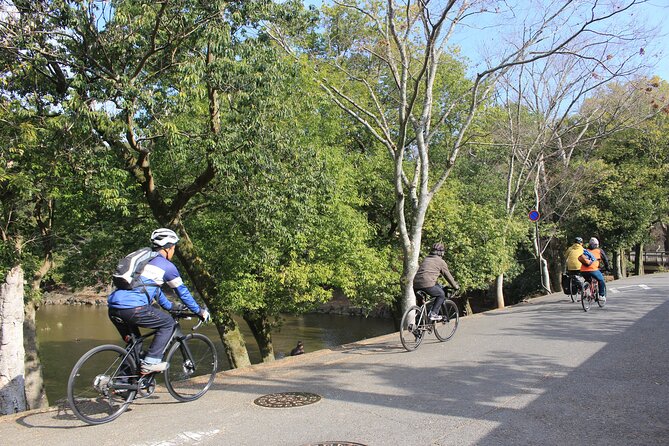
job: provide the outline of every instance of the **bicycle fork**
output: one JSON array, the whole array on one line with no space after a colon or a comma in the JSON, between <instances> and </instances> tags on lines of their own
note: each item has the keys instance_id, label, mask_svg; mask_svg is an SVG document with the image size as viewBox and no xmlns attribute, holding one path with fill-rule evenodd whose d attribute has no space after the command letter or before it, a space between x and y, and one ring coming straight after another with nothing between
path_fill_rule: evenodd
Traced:
<instances>
[{"instance_id":1,"label":"bicycle fork","mask_svg":"<svg viewBox=\"0 0 669 446\"><path fill-rule=\"evenodd\" d=\"M182 369L186 377L192 376L195 372L195 362L191 351L186 341L186 336L178 338L179 346L183 359L182 365Z\"/></svg>"}]
</instances>

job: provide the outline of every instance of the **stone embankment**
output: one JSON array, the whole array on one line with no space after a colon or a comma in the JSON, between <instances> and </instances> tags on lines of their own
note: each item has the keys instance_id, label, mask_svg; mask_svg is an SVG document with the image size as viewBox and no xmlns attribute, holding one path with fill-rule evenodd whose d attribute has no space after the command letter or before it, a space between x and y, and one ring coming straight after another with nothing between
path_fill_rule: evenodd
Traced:
<instances>
[{"instance_id":1,"label":"stone embankment","mask_svg":"<svg viewBox=\"0 0 669 446\"><path fill-rule=\"evenodd\" d=\"M108 291L97 291L94 289L85 289L76 292L72 292L65 290L57 290L44 293L43 299L42 303L46 305L106 305Z\"/></svg>"},{"instance_id":2,"label":"stone embankment","mask_svg":"<svg viewBox=\"0 0 669 446\"><path fill-rule=\"evenodd\" d=\"M66 290L57 290L50 292L44 294L43 304L48 305L106 305L108 293L112 290L97 291L96 289L91 288L73 292ZM350 316L363 316L387 318L392 316L389 310L386 306L380 306L374 309L370 310L359 307L353 306L349 300L341 293L335 292L333 299L319 306L313 313L332 314Z\"/></svg>"}]
</instances>

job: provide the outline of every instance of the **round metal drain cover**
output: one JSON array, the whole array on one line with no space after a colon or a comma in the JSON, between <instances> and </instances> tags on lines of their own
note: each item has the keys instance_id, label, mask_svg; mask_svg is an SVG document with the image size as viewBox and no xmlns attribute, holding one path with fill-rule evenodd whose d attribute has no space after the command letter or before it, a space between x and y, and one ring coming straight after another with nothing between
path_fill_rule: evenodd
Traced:
<instances>
[{"instance_id":1,"label":"round metal drain cover","mask_svg":"<svg viewBox=\"0 0 669 446\"><path fill-rule=\"evenodd\" d=\"M324 442L316 443L305 445L303 446L367 446L360 443L356 443L340 441L328 441Z\"/></svg>"},{"instance_id":2,"label":"round metal drain cover","mask_svg":"<svg viewBox=\"0 0 669 446\"><path fill-rule=\"evenodd\" d=\"M265 395L254 400L254 404L264 407L275 408L286 408L303 406L315 403L321 400L321 396L312 393L300 392L285 392L281 393L277 393Z\"/></svg>"}]
</instances>

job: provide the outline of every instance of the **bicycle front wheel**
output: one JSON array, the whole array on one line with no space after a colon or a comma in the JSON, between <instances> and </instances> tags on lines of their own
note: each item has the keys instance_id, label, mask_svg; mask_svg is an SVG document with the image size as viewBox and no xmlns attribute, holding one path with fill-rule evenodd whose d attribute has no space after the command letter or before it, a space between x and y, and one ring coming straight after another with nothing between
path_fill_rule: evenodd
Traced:
<instances>
[{"instance_id":1,"label":"bicycle front wheel","mask_svg":"<svg viewBox=\"0 0 669 446\"><path fill-rule=\"evenodd\" d=\"M196 400L206 393L213 383L217 369L217 353L213 342L207 337L199 333L189 334L189 335L173 344L166 357L169 367L165 372L165 384L170 394L179 401L185 402Z\"/></svg>"},{"instance_id":2,"label":"bicycle front wheel","mask_svg":"<svg viewBox=\"0 0 669 446\"><path fill-rule=\"evenodd\" d=\"M426 315L422 311L422 307L416 306L414 305L405 312L402 318L400 326L400 339L402 344L407 351L413 351L420 345L423 339L425 331L420 327L424 327Z\"/></svg>"},{"instance_id":3,"label":"bicycle front wheel","mask_svg":"<svg viewBox=\"0 0 669 446\"><path fill-rule=\"evenodd\" d=\"M126 350L116 345L102 345L91 350L82 356L75 365L68 380L67 395L69 406L79 419L89 424L101 424L109 422L115 419L123 413L135 396L136 391L127 389L133 378L132 374L136 370L135 361L131 356L126 357Z\"/></svg>"},{"instance_id":4,"label":"bicycle front wheel","mask_svg":"<svg viewBox=\"0 0 669 446\"><path fill-rule=\"evenodd\" d=\"M434 331L437 338L442 342L450 339L456 332L459 322L459 315L457 305L453 301L446 299L443 304L438 314L442 316L442 321L435 322L434 327Z\"/></svg>"}]
</instances>

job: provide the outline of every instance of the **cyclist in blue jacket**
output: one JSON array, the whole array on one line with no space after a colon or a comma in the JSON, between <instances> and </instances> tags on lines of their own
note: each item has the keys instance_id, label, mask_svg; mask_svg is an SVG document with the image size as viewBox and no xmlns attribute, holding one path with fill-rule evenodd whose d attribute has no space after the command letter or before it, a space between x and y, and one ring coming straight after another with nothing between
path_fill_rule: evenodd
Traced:
<instances>
[{"instance_id":1,"label":"cyclist in blue jacket","mask_svg":"<svg viewBox=\"0 0 669 446\"><path fill-rule=\"evenodd\" d=\"M139 336L138 326L158 330L141 364L141 371L145 374L164 371L168 365L162 361L163 354L172 335L176 323L172 317L152 305L156 300L164 310L179 310L182 305L170 303L160 287L166 284L174 291L189 310L198 315L205 322L210 320L210 315L206 308L200 307L184 284L176 267L171 261L174 255L179 238L175 232L166 228L159 228L151 234L152 249L159 254L148 262L141 273L140 279L143 285L131 290L116 289L108 297L109 317L126 342L131 332Z\"/></svg>"}]
</instances>

